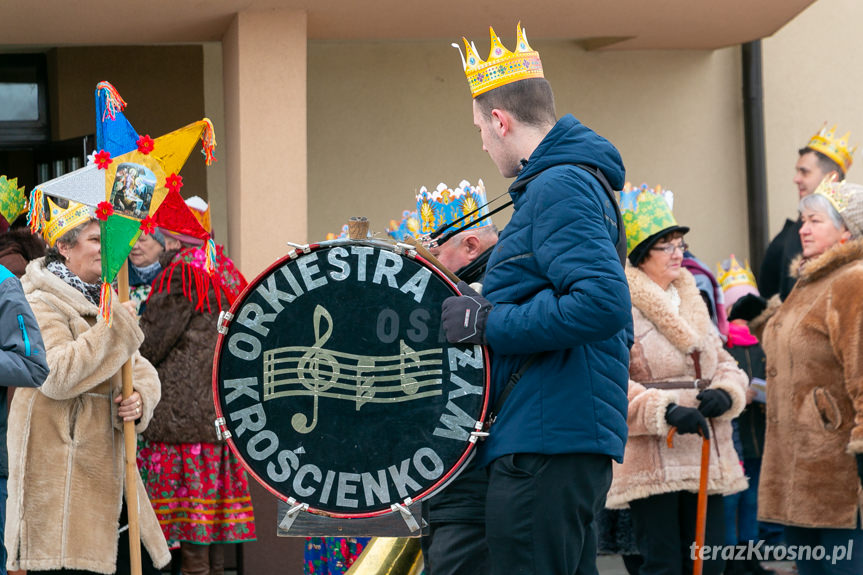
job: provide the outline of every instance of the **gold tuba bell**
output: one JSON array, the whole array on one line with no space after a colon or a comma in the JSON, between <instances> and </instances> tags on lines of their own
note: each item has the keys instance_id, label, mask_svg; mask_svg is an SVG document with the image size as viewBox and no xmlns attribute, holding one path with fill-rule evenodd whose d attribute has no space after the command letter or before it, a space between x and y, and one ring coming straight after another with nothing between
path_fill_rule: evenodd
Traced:
<instances>
[{"instance_id":1,"label":"gold tuba bell","mask_svg":"<svg viewBox=\"0 0 863 575\"><path fill-rule=\"evenodd\" d=\"M373 537L360 555L346 573L346 575L419 575L423 572L424 564L419 538L401 538Z\"/></svg>"}]
</instances>

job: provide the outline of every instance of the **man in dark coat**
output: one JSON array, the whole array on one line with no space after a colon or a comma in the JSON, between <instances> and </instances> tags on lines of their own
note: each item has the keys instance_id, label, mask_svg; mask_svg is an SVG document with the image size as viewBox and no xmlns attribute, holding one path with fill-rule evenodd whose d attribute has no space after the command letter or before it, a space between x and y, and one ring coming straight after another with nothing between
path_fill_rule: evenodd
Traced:
<instances>
[{"instance_id":1,"label":"man in dark coat","mask_svg":"<svg viewBox=\"0 0 863 575\"><path fill-rule=\"evenodd\" d=\"M851 166L853 150L849 151L848 133L841 138L835 137L835 127L828 131L825 126L813 136L806 147L799 149L794 179L800 199L812 193L825 177L832 176L839 180L843 180L847 171ZM769 244L760 268L758 278L759 295L768 300L777 293L783 302L797 281L789 273L791 262L803 251L799 235L801 225L799 219L786 219L783 228Z\"/></svg>"},{"instance_id":2,"label":"man in dark coat","mask_svg":"<svg viewBox=\"0 0 863 575\"><path fill-rule=\"evenodd\" d=\"M620 233L613 199L595 176L577 163L599 170L616 190L624 185L624 167L616 147L569 115L557 120L550 85L543 78L538 54L531 50L519 26L516 53L508 52L492 32L492 53L487 63L479 59L468 42L464 63L473 96L474 125L479 129L483 145L504 177L516 177L510 188L515 210L489 260L481 297L459 283L463 296L445 299L442 320L449 342L484 343L492 349L491 406L496 406L514 374L521 379L511 387L479 452L479 465L488 465L489 483L486 510L486 535L494 574L596 573L596 535L592 519L603 506L612 477L612 460L622 461L626 437L628 367L632 328L630 293L615 245Z\"/></svg>"},{"instance_id":3,"label":"man in dark coat","mask_svg":"<svg viewBox=\"0 0 863 575\"><path fill-rule=\"evenodd\" d=\"M485 503L488 486L486 470L471 462L442 492L429 500L429 514L430 532L422 541L426 572L431 575L487 575L489 571L489 555L485 537ZM457 277L469 284L482 281L488 259L498 238L498 231L489 219L482 222L482 226L461 231L449 237L445 242L430 248L431 253L448 269L454 270Z\"/></svg>"}]
</instances>

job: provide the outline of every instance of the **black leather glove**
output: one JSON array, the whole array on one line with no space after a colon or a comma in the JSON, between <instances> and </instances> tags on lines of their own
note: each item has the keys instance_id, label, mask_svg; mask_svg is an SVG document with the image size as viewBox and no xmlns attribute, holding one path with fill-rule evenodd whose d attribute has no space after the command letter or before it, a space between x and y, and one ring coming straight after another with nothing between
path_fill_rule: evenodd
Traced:
<instances>
[{"instance_id":1,"label":"black leather glove","mask_svg":"<svg viewBox=\"0 0 863 575\"><path fill-rule=\"evenodd\" d=\"M728 320L742 319L748 322L754 319L764 311L767 307L767 300L759 295L749 293L741 297L733 304L729 313Z\"/></svg>"},{"instance_id":2,"label":"black leather glove","mask_svg":"<svg viewBox=\"0 0 863 575\"><path fill-rule=\"evenodd\" d=\"M448 342L453 343L463 343L486 344L485 328L488 315L492 307L491 303L476 292L467 283L460 281L457 287L462 296L452 296L445 299L442 305L442 326Z\"/></svg>"},{"instance_id":3,"label":"black leather glove","mask_svg":"<svg viewBox=\"0 0 863 575\"><path fill-rule=\"evenodd\" d=\"M698 393L696 397L700 402L698 409L706 418L718 417L728 411L732 405L732 400L730 396L726 391L719 389L705 389Z\"/></svg>"},{"instance_id":4,"label":"black leather glove","mask_svg":"<svg viewBox=\"0 0 863 575\"><path fill-rule=\"evenodd\" d=\"M862 485L863 483L863 454L858 453L855 456L857 464L858 475Z\"/></svg>"},{"instance_id":5,"label":"black leather glove","mask_svg":"<svg viewBox=\"0 0 863 575\"><path fill-rule=\"evenodd\" d=\"M670 404L666 410L665 418L669 425L675 427L680 434L688 434L701 432L704 438L709 438L710 436L708 423L703 414L697 408L680 406L676 404Z\"/></svg>"}]
</instances>

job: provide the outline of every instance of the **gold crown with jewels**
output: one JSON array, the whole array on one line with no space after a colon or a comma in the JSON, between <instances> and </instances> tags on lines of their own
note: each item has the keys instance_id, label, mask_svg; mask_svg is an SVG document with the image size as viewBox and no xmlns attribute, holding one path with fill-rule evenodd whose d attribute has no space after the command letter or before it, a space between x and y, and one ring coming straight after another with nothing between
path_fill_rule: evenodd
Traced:
<instances>
[{"instance_id":1,"label":"gold crown with jewels","mask_svg":"<svg viewBox=\"0 0 863 575\"><path fill-rule=\"evenodd\" d=\"M464 38L465 52L462 56L463 67L470 87L471 93L474 98L485 92L515 81L531 78L544 78L542 64L538 53L529 46L525 33L519 21L517 26L516 49L512 52L503 46L499 38L490 26L490 33L491 45L488 58L485 62L478 56L475 44ZM451 44L462 52L456 43Z\"/></svg>"},{"instance_id":2,"label":"gold crown with jewels","mask_svg":"<svg viewBox=\"0 0 863 575\"><path fill-rule=\"evenodd\" d=\"M749 285L757 288L757 284L753 273L750 268L748 260L745 263L745 267L741 266L732 253L728 266L728 270L724 269L723 264L717 264L717 280L724 292L732 287L742 285Z\"/></svg>"},{"instance_id":3,"label":"gold crown with jewels","mask_svg":"<svg viewBox=\"0 0 863 575\"><path fill-rule=\"evenodd\" d=\"M853 155L857 148L856 145L849 149L850 132L846 132L840 139L835 136L836 129L835 125L828 130L826 121L821 129L812 137L806 147L823 154L838 164L845 174L851 166L853 161Z\"/></svg>"}]
</instances>

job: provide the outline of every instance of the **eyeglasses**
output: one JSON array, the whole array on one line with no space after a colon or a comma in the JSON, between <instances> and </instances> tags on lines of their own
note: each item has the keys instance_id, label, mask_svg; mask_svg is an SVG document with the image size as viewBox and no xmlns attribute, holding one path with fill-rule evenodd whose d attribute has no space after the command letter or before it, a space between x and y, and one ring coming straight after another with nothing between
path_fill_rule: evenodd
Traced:
<instances>
[{"instance_id":1,"label":"eyeglasses","mask_svg":"<svg viewBox=\"0 0 863 575\"><path fill-rule=\"evenodd\" d=\"M663 246L655 246L650 249L653 251L662 251L671 256L675 251L679 249L683 253L688 249L689 245L685 242L680 244L670 243Z\"/></svg>"}]
</instances>

